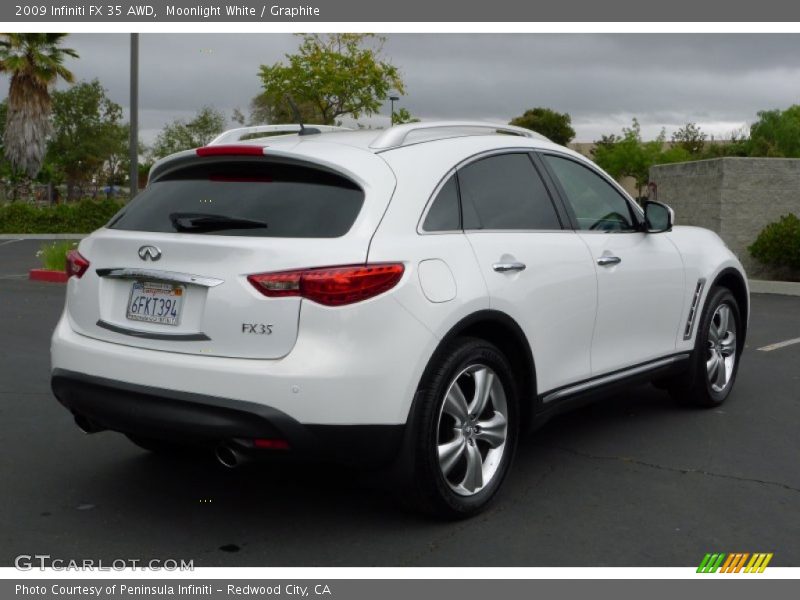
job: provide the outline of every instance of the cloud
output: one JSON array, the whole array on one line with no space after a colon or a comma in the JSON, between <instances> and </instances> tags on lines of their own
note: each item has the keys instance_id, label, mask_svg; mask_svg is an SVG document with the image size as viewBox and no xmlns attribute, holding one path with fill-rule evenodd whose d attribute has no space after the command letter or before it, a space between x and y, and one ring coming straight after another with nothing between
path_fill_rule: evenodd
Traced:
<instances>
[{"instance_id":1,"label":"cloud","mask_svg":"<svg viewBox=\"0 0 800 600\"><path fill-rule=\"evenodd\" d=\"M402 70L408 89L400 104L422 118L471 118L507 120L533 106L546 106L571 113L579 141L591 141L604 133L617 132L635 116L639 119L646 137L656 136L663 126L669 131L691 120L718 137L755 120L757 110L790 106L800 98L800 36L791 34L390 34L384 51ZM258 65L278 61L296 48L297 39L287 34L259 34L141 34L140 39L140 113L142 137L149 142L164 124L176 118L190 118L199 107L211 104L230 116L234 108L246 109L259 88ZM128 107L128 36L124 34L72 34L67 40L82 56L68 65L80 79L99 78L116 102ZM373 125L386 123L388 107L384 115L367 120ZM7 77L0 80L0 90L7 90Z\"/></svg>"}]
</instances>

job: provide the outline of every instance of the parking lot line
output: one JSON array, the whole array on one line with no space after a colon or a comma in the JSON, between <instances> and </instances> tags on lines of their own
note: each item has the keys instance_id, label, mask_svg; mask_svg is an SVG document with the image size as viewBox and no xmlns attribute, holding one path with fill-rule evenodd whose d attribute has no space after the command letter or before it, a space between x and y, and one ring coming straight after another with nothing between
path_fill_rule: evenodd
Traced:
<instances>
[{"instance_id":1,"label":"parking lot line","mask_svg":"<svg viewBox=\"0 0 800 600\"><path fill-rule=\"evenodd\" d=\"M14 243L17 242L22 241L22 239L12 239L8 240L0 241L0 246L1 246Z\"/></svg>"},{"instance_id":2,"label":"parking lot line","mask_svg":"<svg viewBox=\"0 0 800 600\"><path fill-rule=\"evenodd\" d=\"M775 350L786 347L792 345L800 343L800 337L798 337L764 346L757 349L758 351L762 351L767 352Z\"/></svg>"}]
</instances>

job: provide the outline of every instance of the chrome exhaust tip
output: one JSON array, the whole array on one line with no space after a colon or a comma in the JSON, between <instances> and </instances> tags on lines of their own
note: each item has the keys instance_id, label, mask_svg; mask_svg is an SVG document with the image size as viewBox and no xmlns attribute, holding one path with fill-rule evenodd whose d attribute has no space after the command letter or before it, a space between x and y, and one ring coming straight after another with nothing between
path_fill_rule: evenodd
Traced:
<instances>
[{"instance_id":1,"label":"chrome exhaust tip","mask_svg":"<svg viewBox=\"0 0 800 600\"><path fill-rule=\"evenodd\" d=\"M237 468L249 460L248 456L236 448L229 444L220 444L215 451L215 456L218 462L223 466L230 469Z\"/></svg>"}]
</instances>

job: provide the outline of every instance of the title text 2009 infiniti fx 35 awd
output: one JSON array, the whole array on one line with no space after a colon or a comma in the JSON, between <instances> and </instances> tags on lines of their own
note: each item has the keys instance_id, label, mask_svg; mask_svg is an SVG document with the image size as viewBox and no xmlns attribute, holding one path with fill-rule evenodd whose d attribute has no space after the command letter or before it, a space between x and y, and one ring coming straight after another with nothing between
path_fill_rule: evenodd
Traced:
<instances>
[{"instance_id":1,"label":"title text 2009 infiniti fx 35 awd","mask_svg":"<svg viewBox=\"0 0 800 600\"><path fill-rule=\"evenodd\" d=\"M673 227L670 208L652 201L641 210L611 178L582 156L524 129L483 123L436 122L402 125L383 131L350 131L327 127L267 126L229 131L205 147L172 155L153 166L147 188L69 256L66 308L52 338L52 388L86 431L121 431L142 447L155 450L190 444L214 446L221 461L233 465L241 456L278 453L311 454L390 467L420 506L446 516L467 516L486 506L507 476L519 437L529 425L618 385L651 379L681 401L703 406L719 406L732 391L748 322L748 288L741 264L714 233L694 227Z\"/></svg>"}]
</instances>

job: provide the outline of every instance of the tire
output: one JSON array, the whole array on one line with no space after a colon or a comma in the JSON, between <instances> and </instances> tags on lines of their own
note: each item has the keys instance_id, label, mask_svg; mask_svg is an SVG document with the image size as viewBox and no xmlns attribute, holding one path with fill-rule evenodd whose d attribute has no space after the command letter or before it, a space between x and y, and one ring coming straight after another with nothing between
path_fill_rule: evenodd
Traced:
<instances>
[{"instance_id":1,"label":"tire","mask_svg":"<svg viewBox=\"0 0 800 600\"><path fill-rule=\"evenodd\" d=\"M702 314L698 322L694 351L692 355L690 368L682 375L670 382L667 388L671 395L678 403L710 408L720 406L726 399L734 386L743 345L744 330L739 306L734 296L727 288L718 286L711 289Z\"/></svg>"},{"instance_id":2,"label":"tire","mask_svg":"<svg viewBox=\"0 0 800 600\"><path fill-rule=\"evenodd\" d=\"M440 517L458 519L473 516L487 507L500 488L512 464L519 433L519 396L512 369L506 357L491 343L475 338L459 338L436 355L426 370L418 390L405 452L409 466L407 486L412 492L410 499L416 508ZM487 392L479 395L477 389Z\"/></svg>"}]
</instances>

